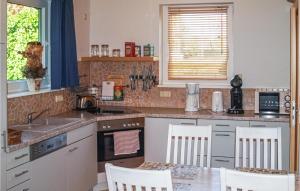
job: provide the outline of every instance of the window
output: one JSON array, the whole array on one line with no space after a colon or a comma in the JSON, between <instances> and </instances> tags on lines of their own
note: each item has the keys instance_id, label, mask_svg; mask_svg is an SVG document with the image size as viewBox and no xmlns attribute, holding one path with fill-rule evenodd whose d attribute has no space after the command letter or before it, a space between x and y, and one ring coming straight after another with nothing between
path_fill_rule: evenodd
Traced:
<instances>
[{"instance_id":1,"label":"window","mask_svg":"<svg viewBox=\"0 0 300 191\"><path fill-rule=\"evenodd\" d=\"M35 41L39 41L40 39L39 33L40 29L39 27L40 9L35 8L16 4L8 3L7 6L7 45L8 43L7 52L7 80L21 80L25 78L22 75L21 69L26 63L26 59L21 56L23 55L18 54L18 51L23 51L28 43L26 42Z\"/></svg>"},{"instance_id":2,"label":"window","mask_svg":"<svg viewBox=\"0 0 300 191\"><path fill-rule=\"evenodd\" d=\"M214 84L222 84L227 83L231 69L231 56L232 52L231 48L231 16L231 7L228 3L227 5L185 5L163 6L162 39L162 62L161 66L162 72L162 84L183 84L191 81L205 83L210 82L212 85L212 79Z\"/></svg>"},{"instance_id":3,"label":"window","mask_svg":"<svg viewBox=\"0 0 300 191\"><path fill-rule=\"evenodd\" d=\"M22 92L27 90L27 85L21 71L22 67L26 64L26 59L21 56L18 51L24 51L28 42L33 41L40 41L44 46L44 50L43 61L44 67L48 67L48 72L45 79L43 81L43 87L49 87L49 67L48 65L50 56L49 53L48 40L49 42L49 20L48 22L49 14L49 9L48 11L49 3L47 0L10 0L7 4L7 71L8 89L8 93Z\"/></svg>"}]
</instances>

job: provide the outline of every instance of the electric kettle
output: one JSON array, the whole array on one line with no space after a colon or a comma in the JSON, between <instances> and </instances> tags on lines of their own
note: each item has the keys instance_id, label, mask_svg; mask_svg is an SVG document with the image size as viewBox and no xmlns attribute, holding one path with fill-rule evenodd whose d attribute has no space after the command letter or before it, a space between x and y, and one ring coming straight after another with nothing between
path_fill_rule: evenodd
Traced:
<instances>
[{"instance_id":1,"label":"electric kettle","mask_svg":"<svg viewBox=\"0 0 300 191\"><path fill-rule=\"evenodd\" d=\"M223 97L222 92L218 91L214 91L216 92L213 92L212 99L212 111L215 112L222 112L224 111L223 104Z\"/></svg>"}]
</instances>

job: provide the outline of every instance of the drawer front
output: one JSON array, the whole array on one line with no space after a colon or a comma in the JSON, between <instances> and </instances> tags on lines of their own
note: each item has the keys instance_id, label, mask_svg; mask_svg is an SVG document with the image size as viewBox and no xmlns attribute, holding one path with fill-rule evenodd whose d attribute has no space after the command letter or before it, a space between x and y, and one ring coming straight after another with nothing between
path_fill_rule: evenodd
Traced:
<instances>
[{"instance_id":1,"label":"drawer front","mask_svg":"<svg viewBox=\"0 0 300 191\"><path fill-rule=\"evenodd\" d=\"M27 162L29 162L30 156L29 147L27 147L20 150L15 151L11 153L7 154L7 169L11 169Z\"/></svg>"},{"instance_id":2,"label":"drawer front","mask_svg":"<svg viewBox=\"0 0 300 191\"><path fill-rule=\"evenodd\" d=\"M32 184L31 180L29 180L25 182L12 188L6 191L32 191L32 189L31 184Z\"/></svg>"},{"instance_id":3,"label":"drawer front","mask_svg":"<svg viewBox=\"0 0 300 191\"><path fill-rule=\"evenodd\" d=\"M172 119L170 120L171 124L176 125L196 125L196 120L192 119Z\"/></svg>"},{"instance_id":4,"label":"drawer front","mask_svg":"<svg viewBox=\"0 0 300 191\"><path fill-rule=\"evenodd\" d=\"M234 132L236 127L238 126L243 127L249 127L249 121L241 121L225 120L213 120L214 125L213 126L213 131L230 131Z\"/></svg>"},{"instance_id":5,"label":"drawer front","mask_svg":"<svg viewBox=\"0 0 300 191\"><path fill-rule=\"evenodd\" d=\"M30 163L25 163L27 164L22 165L8 171L7 172L7 188L12 188L12 187L17 185L21 183L31 179L31 168Z\"/></svg>"},{"instance_id":6,"label":"drawer front","mask_svg":"<svg viewBox=\"0 0 300 191\"><path fill-rule=\"evenodd\" d=\"M219 168L223 167L224 168L233 169L234 167L234 158L220 157L212 157L212 167L215 168Z\"/></svg>"},{"instance_id":7,"label":"drawer front","mask_svg":"<svg viewBox=\"0 0 300 191\"><path fill-rule=\"evenodd\" d=\"M266 122L254 121L250 121L250 127L279 127L286 128L284 127L288 128L289 127L289 123L279 122Z\"/></svg>"},{"instance_id":8,"label":"drawer front","mask_svg":"<svg viewBox=\"0 0 300 191\"><path fill-rule=\"evenodd\" d=\"M212 156L218 157L222 156L223 157L234 157L235 155L235 134L234 132L214 131L212 133Z\"/></svg>"},{"instance_id":9,"label":"drawer front","mask_svg":"<svg viewBox=\"0 0 300 191\"><path fill-rule=\"evenodd\" d=\"M89 125L88 125L77 129L67 133L67 143L68 145L78 141L92 135L96 133L97 125L98 124L94 123Z\"/></svg>"}]
</instances>

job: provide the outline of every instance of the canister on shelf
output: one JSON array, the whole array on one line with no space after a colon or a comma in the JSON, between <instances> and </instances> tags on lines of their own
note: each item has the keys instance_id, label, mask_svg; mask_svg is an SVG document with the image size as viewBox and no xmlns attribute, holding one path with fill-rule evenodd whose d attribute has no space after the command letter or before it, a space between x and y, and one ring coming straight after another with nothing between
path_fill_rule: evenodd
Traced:
<instances>
[{"instance_id":1,"label":"canister on shelf","mask_svg":"<svg viewBox=\"0 0 300 191\"><path fill-rule=\"evenodd\" d=\"M144 46L144 50L143 53L144 51L144 56L154 56L154 46L149 44L145 45Z\"/></svg>"},{"instance_id":2,"label":"canister on shelf","mask_svg":"<svg viewBox=\"0 0 300 191\"><path fill-rule=\"evenodd\" d=\"M117 101L123 101L124 99L124 95L123 86L121 85L117 86L114 86L114 100Z\"/></svg>"},{"instance_id":3,"label":"canister on shelf","mask_svg":"<svg viewBox=\"0 0 300 191\"><path fill-rule=\"evenodd\" d=\"M120 57L120 49L113 49L112 56L115 57Z\"/></svg>"},{"instance_id":4,"label":"canister on shelf","mask_svg":"<svg viewBox=\"0 0 300 191\"><path fill-rule=\"evenodd\" d=\"M101 56L106 57L110 56L109 55L109 45L108 44L105 44L101 45Z\"/></svg>"},{"instance_id":5,"label":"canister on shelf","mask_svg":"<svg viewBox=\"0 0 300 191\"><path fill-rule=\"evenodd\" d=\"M135 43L133 42L125 42L125 57L134 57L135 55Z\"/></svg>"},{"instance_id":6,"label":"canister on shelf","mask_svg":"<svg viewBox=\"0 0 300 191\"><path fill-rule=\"evenodd\" d=\"M96 44L92 45L91 46L91 56L99 56L99 45L94 45Z\"/></svg>"},{"instance_id":7,"label":"canister on shelf","mask_svg":"<svg viewBox=\"0 0 300 191\"><path fill-rule=\"evenodd\" d=\"M108 44L105 44L101 45L101 56L104 57L108 57L109 55L109 45Z\"/></svg>"},{"instance_id":8,"label":"canister on shelf","mask_svg":"<svg viewBox=\"0 0 300 191\"><path fill-rule=\"evenodd\" d=\"M135 55L136 57L140 57L141 55L141 46L137 45L135 47Z\"/></svg>"}]
</instances>

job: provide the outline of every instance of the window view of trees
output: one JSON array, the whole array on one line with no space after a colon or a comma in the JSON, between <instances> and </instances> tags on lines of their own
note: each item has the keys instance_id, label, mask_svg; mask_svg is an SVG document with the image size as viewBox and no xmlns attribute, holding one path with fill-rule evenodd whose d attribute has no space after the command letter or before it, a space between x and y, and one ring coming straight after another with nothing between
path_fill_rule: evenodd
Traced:
<instances>
[{"instance_id":1,"label":"window view of trees","mask_svg":"<svg viewBox=\"0 0 300 191\"><path fill-rule=\"evenodd\" d=\"M24 51L25 48L28 42L33 41L39 41L39 26L40 10L36 8L30 7L14 4L8 3L7 8L7 68L7 80L19 80L24 79L21 70L25 64L27 60L22 57L22 55L18 54L18 51Z\"/></svg>"}]
</instances>

